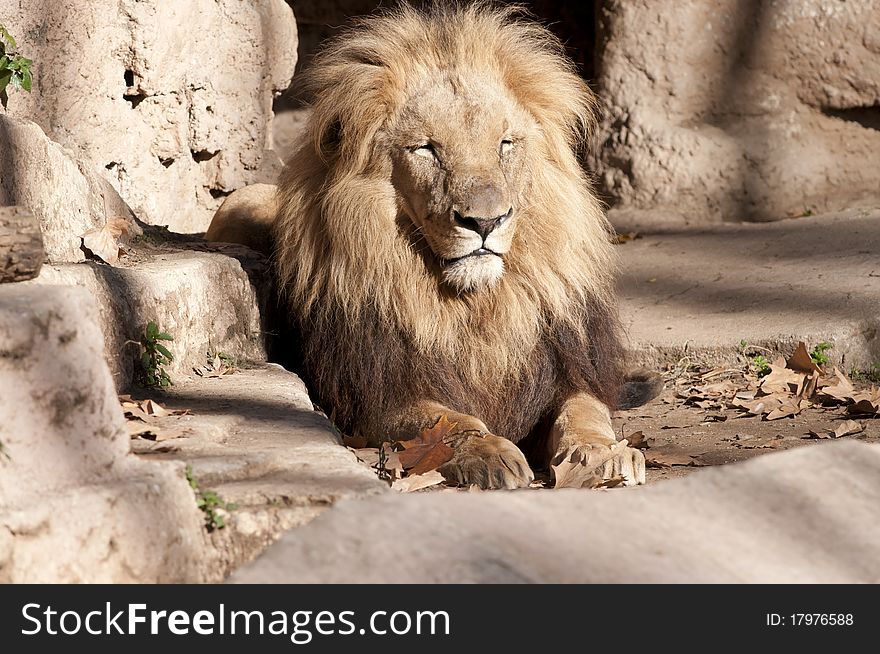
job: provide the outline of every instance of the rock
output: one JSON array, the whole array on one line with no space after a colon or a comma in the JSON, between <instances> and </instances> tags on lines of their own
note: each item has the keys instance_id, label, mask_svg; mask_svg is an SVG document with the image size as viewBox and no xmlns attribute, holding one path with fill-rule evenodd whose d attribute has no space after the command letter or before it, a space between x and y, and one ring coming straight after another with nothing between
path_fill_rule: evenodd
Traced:
<instances>
[{"instance_id":1,"label":"rock","mask_svg":"<svg viewBox=\"0 0 880 654\"><path fill-rule=\"evenodd\" d=\"M772 221L793 214L840 209L880 198L876 177L876 154L880 148L880 60L876 34L880 33L880 7L870 0L841 3L808 0L744 3L733 0L696 0L671 6L646 0L605 0L599 12L599 91L607 111L602 127L596 166L601 189L611 198L620 219L650 224L665 222L703 223L736 220Z\"/></svg>"},{"instance_id":2,"label":"rock","mask_svg":"<svg viewBox=\"0 0 880 654\"><path fill-rule=\"evenodd\" d=\"M880 526L875 518L880 495L880 446L842 441L762 456L748 462L697 471L686 478L633 489L386 494L361 500L341 502L306 526L289 532L255 561L232 574L233 583L862 583L880 579Z\"/></svg>"},{"instance_id":3,"label":"rock","mask_svg":"<svg viewBox=\"0 0 880 654\"><path fill-rule=\"evenodd\" d=\"M0 114L0 205L23 205L39 218L47 258L53 262L71 262L84 260L85 256L80 248L82 235L88 230L103 224L110 218L118 217L132 219L132 212L109 183L92 170L89 165L74 159L72 153L49 139L35 123Z\"/></svg>"},{"instance_id":4,"label":"rock","mask_svg":"<svg viewBox=\"0 0 880 654\"><path fill-rule=\"evenodd\" d=\"M38 278L25 284L61 286L78 286L86 289L98 305L100 325L104 333L106 358L119 390L126 389L137 377L139 371L140 343L147 323L152 321L174 337L167 345L176 358L165 369L172 379L193 375L193 368L205 365L208 353L223 353L240 362L266 361L265 333L275 302L267 264L264 259L252 253L240 256L247 269L235 258L215 253L176 251L170 249L161 253L139 252L123 259L114 267L93 263L44 266Z\"/></svg>"},{"instance_id":5,"label":"rock","mask_svg":"<svg viewBox=\"0 0 880 654\"><path fill-rule=\"evenodd\" d=\"M285 161L293 154L299 140L303 135L311 113L311 108L297 108L284 111L277 114L273 123L273 140L274 148Z\"/></svg>"},{"instance_id":6,"label":"rock","mask_svg":"<svg viewBox=\"0 0 880 654\"><path fill-rule=\"evenodd\" d=\"M36 121L51 138L72 149L111 182L142 220L184 232L203 232L225 194L260 179L265 153L271 149L272 96L288 87L296 61L296 23L291 9L281 0L266 0L254 3L231 0L121 0L100 0L80 4L74 12L64 3L0 0L0 11L5 27L17 37L20 51L35 61L34 92L14 94L9 100L9 113Z\"/></svg>"},{"instance_id":7,"label":"rock","mask_svg":"<svg viewBox=\"0 0 880 654\"><path fill-rule=\"evenodd\" d=\"M140 461L129 453L129 437L109 370L103 360L103 340L96 322L96 308L86 292L80 289L39 287L29 284L0 285L0 514L0 533L7 537L0 544L0 582L142 582L200 580L204 575L205 542L199 513L180 464Z\"/></svg>"},{"instance_id":8,"label":"rock","mask_svg":"<svg viewBox=\"0 0 880 654\"><path fill-rule=\"evenodd\" d=\"M36 277L46 256L40 227L38 219L25 207L12 206L0 207L0 283L23 281Z\"/></svg>"},{"instance_id":9,"label":"rock","mask_svg":"<svg viewBox=\"0 0 880 654\"><path fill-rule=\"evenodd\" d=\"M340 444L338 434L327 418L315 410L300 378L274 364L251 366L220 378L182 378L164 393L145 391L171 409L187 409L187 415L169 417L179 429L178 437L160 441L130 438L110 373L104 361L104 340L98 326L99 306L84 288L21 283L0 285L0 583L146 583L215 582L273 542L284 529L306 524L339 500L386 492L387 486ZM201 491L213 491L236 507L225 511L226 527L209 533L184 469L189 465ZM217 279L218 289L233 285L229 279ZM182 314L199 304L181 305ZM162 292L155 284L147 292Z\"/></svg>"}]
</instances>

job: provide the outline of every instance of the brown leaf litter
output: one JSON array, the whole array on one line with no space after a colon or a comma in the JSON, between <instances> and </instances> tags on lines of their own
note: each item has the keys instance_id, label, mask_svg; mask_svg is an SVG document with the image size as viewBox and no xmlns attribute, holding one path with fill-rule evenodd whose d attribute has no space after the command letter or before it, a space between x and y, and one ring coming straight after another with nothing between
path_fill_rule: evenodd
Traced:
<instances>
[{"instance_id":1,"label":"brown leaf litter","mask_svg":"<svg viewBox=\"0 0 880 654\"><path fill-rule=\"evenodd\" d=\"M126 426L132 439L137 438L158 442L179 438L192 433L192 429L180 423L180 418L190 414L190 410L170 410L151 399L135 400L128 395L123 395L119 397L126 420Z\"/></svg>"},{"instance_id":2,"label":"brown leaf litter","mask_svg":"<svg viewBox=\"0 0 880 654\"><path fill-rule=\"evenodd\" d=\"M228 357L217 354L212 357L209 357L208 363L204 366L193 368L194 373L199 376L205 378L216 378L235 373L238 369L234 365Z\"/></svg>"}]
</instances>

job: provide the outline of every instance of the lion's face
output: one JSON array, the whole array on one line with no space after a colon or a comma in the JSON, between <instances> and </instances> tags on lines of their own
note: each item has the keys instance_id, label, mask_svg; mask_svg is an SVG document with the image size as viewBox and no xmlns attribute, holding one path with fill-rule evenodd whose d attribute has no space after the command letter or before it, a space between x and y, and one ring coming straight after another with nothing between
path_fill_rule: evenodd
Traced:
<instances>
[{"instance_id":1,"label":"lion's face","mask_svg":"<svg viewBox=\"0 0 880 654\"><path fill-rule=\"evenodd\" d=\"M449 74L433 80L414 93L391 123L388 133L392 155L392 180L402 212L413 225L417 236L424 238L440 269L443 282L459 292L477 291L491 287L501 279L505 269L504 259L512 244L529 185L528 161L530 148L537 129L532 119L498 83L471 73L465 75Z\"/></svg>"}]
</instances>

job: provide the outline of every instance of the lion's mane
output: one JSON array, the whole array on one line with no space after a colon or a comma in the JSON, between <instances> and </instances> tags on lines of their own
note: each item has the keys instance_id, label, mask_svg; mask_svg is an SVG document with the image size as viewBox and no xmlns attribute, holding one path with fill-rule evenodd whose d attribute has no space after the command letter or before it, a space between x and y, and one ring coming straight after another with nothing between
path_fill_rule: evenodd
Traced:
<instances>
[{"instance_id":1,"label":"lion's mane","mask_svg":"<svg viewBox=\"0 0 880 654\"><path fill-rule=\"evenodd\" d=\"M307 79L316 99L306 135L279 180L279 214L275 227L277 273L301 341L305 377L317 399L344 430L379 438L383 415L408 401L427 398L481 418L492 431L517 442L572 391L588 390L613 407L619 391L621 349L612 294L614 265L607 221L576 156L593 126L593 95L565 57L558 41L545 29L521 18L515 9L475 4L418 10L404 7L365 19L329 46L313 63ZM506 85L540 125L543 136L540 155L530 163L529 206L521 208L514 242L505 260L506 272L496 287L476 293L456 294L443 287L403 224L390 178L390 158L382 143L382 128L425 73L438 68L489 73Z\"/></svg>"}]
</instances>

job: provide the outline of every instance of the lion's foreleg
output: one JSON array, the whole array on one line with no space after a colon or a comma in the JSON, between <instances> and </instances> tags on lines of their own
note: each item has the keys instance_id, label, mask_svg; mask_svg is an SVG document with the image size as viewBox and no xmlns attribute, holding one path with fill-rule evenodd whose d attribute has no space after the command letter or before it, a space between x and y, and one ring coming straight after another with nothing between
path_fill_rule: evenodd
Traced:
<instances>
[{"instance_id":1,"label":"lion's foreleg","mask_svg":"<svg viewBox=\"0 0 880 654\"><path fill-rule=\"evenodd\" d=\"M480 436L488 434L489 430L483 422L473 416L454 411L436 401L421 400L404 406L396 411L392 412L387 416L385 428L379 440L406 440L416 437L424 430L433 427L444 415L450 423L455 423L456 427L450 437L460 438L469 433ZM448 442L449 446L454 446L454 442Z\"/></svg>"},{"instance_id":2,"label":"lion's foreleg","mask_svg":"<svg viewBox=\"0 0 880 654\"><path fill-rule=\"evenodd\" d=\"M578 393L564 402L551 427L548 444L552 464L557 465L566 460L575 460L596 469L596 474L604 479L622 476L627 486L645 483L645 459L641 452L626 446L626 442L619 442L615 439L609 408L589 393Z\"/></svg>"},{"instance_id":3,"label":"lion's foreleg","mask_svg":"<svg viewBox=\"0 0 880 654\"><path fill-rule=\"evenodd\" d=\"M393 415L387 430L394 440L405 440L417 436L422 430L432 427L444 416L455 426L443 440L454 450L454 458L438 469L449 480L462 485L476 485L485 489L510 489L528 486L534 476L521 450L511 441L492 434L481 420L473 416L454 411L437 402L429 401L419 401L404 407Z\"/></svg>"}]
</instances>

